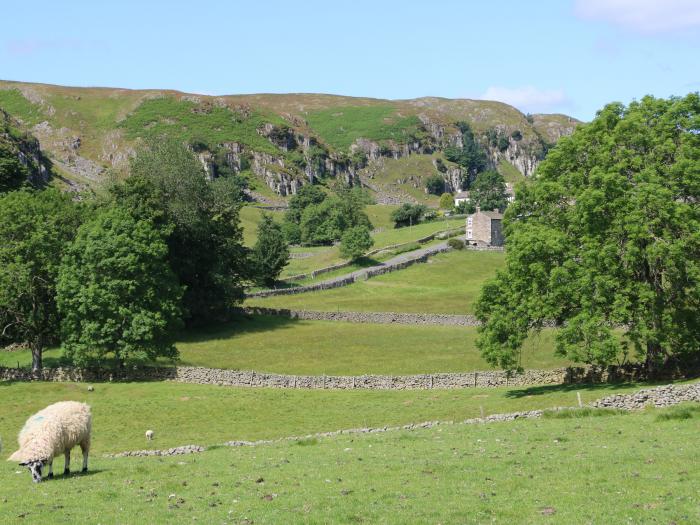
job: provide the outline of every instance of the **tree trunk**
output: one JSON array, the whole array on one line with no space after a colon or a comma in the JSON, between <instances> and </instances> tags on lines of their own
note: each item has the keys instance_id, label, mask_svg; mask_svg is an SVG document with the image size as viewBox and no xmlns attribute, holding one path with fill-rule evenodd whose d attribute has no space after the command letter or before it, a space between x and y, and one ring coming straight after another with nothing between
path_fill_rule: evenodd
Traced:
<instances>
[{"instance_id":1,"label":"tree trunk","mask_svg":"<svg viewBox=\"0 0 700 525\"><path fill-rule=\"evenodd\" d=\"M648 377L650 379L654 378L658 372L658 360L662 353L661 347L659 343L655 341L647 341L647 348L645 366Z\"/></svg>"},{"instance_id":2,"label":"tree trunk","mask_svg":"<svg viewBox=\"0 0 700 525\"><path fill-rule=\"evenodd\" d=\"M42 362L43 344L43 339L41 336L37 336L31 345L32 359L32 372L36 374L41 372L43 364Z\"/></svg>"}]
</instances>

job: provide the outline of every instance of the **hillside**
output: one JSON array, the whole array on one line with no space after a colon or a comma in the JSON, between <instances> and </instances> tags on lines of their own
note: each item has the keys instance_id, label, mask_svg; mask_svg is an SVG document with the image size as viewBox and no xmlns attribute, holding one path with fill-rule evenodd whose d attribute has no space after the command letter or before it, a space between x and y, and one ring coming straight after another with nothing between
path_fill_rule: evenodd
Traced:
<instances>
[{"instance_id":1,"label":"hillside","mask_svg":"<svg viewBox=\"0 0 700 525\"><path fill-rule=\"evenodd\" d=\"M335 178L354 183L361 182L376 192L380 203L421 200L424 176L441 173L448 189L456 189L462 175L460 167L444 159L444 148L462 145L462 134L456 123L467 122L487 154L489 163L512 178L515 172L529 177L548 148L562 136L570 134L579 121L563 115L524 115L511 106L498 102L428 97L408 100L385 100L314 94L203 96L168 90L131 90L111 88L82 88L0 81L0 106L38 138L42 148L60 171L79 185L97 186L109 170L125 174L129 159L141 141L168 135L186 142L198 154L210 177L223 169L247 176L254 196L264 202L294 193L301 185L318 179ZM402 169L408 158L410 175L404 175Z\"/></svg>"}]
</instances>

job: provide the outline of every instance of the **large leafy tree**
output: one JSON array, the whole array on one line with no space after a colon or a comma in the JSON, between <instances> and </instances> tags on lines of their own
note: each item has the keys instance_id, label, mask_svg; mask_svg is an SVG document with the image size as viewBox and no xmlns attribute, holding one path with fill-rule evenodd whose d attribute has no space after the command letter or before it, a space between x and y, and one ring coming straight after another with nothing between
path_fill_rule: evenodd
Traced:
<instances>
[{"instance_id":1,"label":"large leafy tree","mask_svg":"<svg viewBox=\"0 0 700 525\"><path fill-rule=\"evenodd\" d=\"M669 359L697 355L700 342L700 97L696 94L666 100L647 97L626 107L618 103L606 106L590 124L579 127L571 137L562 139L540 166L533 183L522 188L515 203L509 207L504 221L507 240L506 268L484 287L477 305L477 314L482 323L478 344L487 361L505 368L518 368L520 347L529 332L539 330L550 320L560 325L556 338L557 352L579 362L609 364L634 351L652 374Z\"/></svg>"},{"instance_id":2,"label":"large leafy tree","mask_svg":"<svg viewBox=\"0 0 700 525\"><path fill-rule=\"evenodd\" d=\"M461 147L452 146L445 148L445 156L449 161L457 163L463 168L464 174L461 181L463 190L469 188L478 173L486 169L488 163L486 153L477 140L470 126L467 122L462 121L455 124L462 134L462 142Z\"/></svg>"},{"instance_id":3,"label":"large leafy tree","mask_svg":"<svg viewBox=\"0 0 700 525\"><path fill-rule=\"evenodd\" d=\"M494 170L488 170L478 174L475 179L471 187L471 199L474 205L479 206L484 210L504 210L508 203L507 199L505 182L502 175Z\"/></svg>"},{"instance_id":4,"label":"large leafy tree","mask_svg":"<svg viewBox=\"0 0 700 525\"><path fill-rule=\"evenodd\" d=\"M346 231L341 238L340 249L341 255L352 260L356 260L360 258L373 246L374 242L369 229L365 226L356 226Z\"/></svg>"},{"instance_id":5,"label":"large leafy tree","mask_svg":"<svg viewBox=\"0 0 700 525\"><path fill-rule=\"evenodd\" d=\"M67 357L80 366L102 364L105 360L113 356L118 366L149 361L158 357L175 358L178 354L173 341L181 322L180 302L183 291L168 263L167 231L157 228L148 220L137 220L128 212L119 208L108 208L100 213L95 219L81 226L74 241L65 254L61 265L57 288L57 302L62 318L62 344Z\"/></svg>"},{"instance_id":6,"label":"large leafy tree","mask_svg":"<svg viewBox=\"0 0 700 525\"><path fill-rule=\"evenodd\" d=\"M263 214L261 223L259 224L257 234L257 240L251 254L256 280L260 284L270 286L274 284L279 276L283 268L288 264L289 258L289 249L285 237L279 224L275 223L271 216L267 214Z\"/></svg>"},{"instance_id":7,"label":"large leafy tree","mask_svg":"<svg viewBox=\"0 0 700 525\"><path fill-rule=\"evenodd\" d=\"M0 143L0 194L10 191L18 189L27 182L28 174L28 170L19 160L16 154L7 146Z\"/></svg>"},{"instance_id":8,"label":"large leafy tree","mask_svg":"<svg viewBox=\"0 0 700 525\"><path fill-rule=\"evenodd\" d=\"M81 207L73 202L70 197L53 189L42 191L15 190L0 198L0 339L30 342L32 354L32 369L37 372L42 366L42 355L45 344L57 340L59 331L59 319L55 299L55 289L61 257L81 223L82 213Z\"/></svg>"},{"instance_id":9,"label":"large leafy tree","mask_svg":"<svg viewBox=\"0 0 700 525\"><path fill-rule=\"evenodd\" d=\"M186 319L191 325L225 319L233 305L243 297L243 284L250 276L246 249L243 245L239 217L239 194L226 177L207 182L203 169L197 158L180 144L168 140L150 144L138 154L131 164L131 177L111 189L111 194L119 206L130 211L134 218L150 220L157 226L167 232L168 256L170 265L185 289L183 304Z\"/></svg>"}]
</instances>

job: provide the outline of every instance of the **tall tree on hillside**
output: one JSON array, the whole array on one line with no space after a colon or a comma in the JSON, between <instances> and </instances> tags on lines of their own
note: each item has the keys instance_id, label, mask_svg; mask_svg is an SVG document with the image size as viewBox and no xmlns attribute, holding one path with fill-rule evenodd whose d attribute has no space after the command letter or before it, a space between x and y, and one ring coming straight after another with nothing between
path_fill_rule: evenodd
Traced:
<instances>
[{"instance_id":1,"label":"tall tree on hillside","mask_svg":"<svg viewBox=\"0 0 700 525\"><path fill-rule=\"evenodd\" d=\"M55 299L55 290L60 260L81 222L82 214L80 207L71 201L71 197L53 189L40 192L21 190L0 197L0 339L29 342L32 353L32 370L36 372L42 368L42 355L45 344L57 340L59 332L59 319Z\"/></svg>"},{"instance_id":2,"label":"tall tree on hillside","mask_svg":"<svg viewBox=\"0 0 700 525\"><path fill-rule=\"evenodd\" d=\"M484 210L504 210L508 203L507 198L505 181L499 173L493 170L488 170L478 174L471 187L471 200L474 205L479 207Z\"/></svg>"},{"instance_id":3,"label":"tall tree on hillside","mask_svg":"<svg viewBox=\"0 0 700 525\"><path fill-rule=\"evenodd\" d=\"M456 124L462 135L462 143L461 147L450 146L445 149L445 156L447 160L454 162L460 165L464 171L464 175L462 179L462 189L468 189L478 173L487 168L487 158L486 154L476 138L470 126L467 122L461 121Z\"/></svg>"},{"instance_id":4,"label":"tall tree on hillside","mask_svg":"<svg viewBox=\"0 0 700 525\"><path fill-rule=\"evenodd\" d=\"M340 249L340 254L344 257L354 261L362 257L374 244L374 240L371 235L370 230L365 226L357 226L346 231L341 238Z\"/></svg>"},{"instance_id":5,"label":"tall tree on hillside","mask_svg":"<svg viewBox=\"0 0 700 525\"><path fill-rule=\"evenodd\" d=\"M274 284L282 271L289 261L289 249L280 225L274 222L271 216L267 214L263 214L261 223L259 224L257 234L257 240L251 254L256 281L260 284L270 286Z\"/></svg>"},{"instance_id":6,"label":"tall tree on hillside","mask_svg":"<svg viewBox=\"0 0 700 525\"><path fill-rule=\"evenodd\" d=\"M508 208L504 222L507 241L506 268L484 287L477 305L477 316L482 322L478 344L487 361L505 368L518 368L521 345L530 331L538 331L549 321L557 321L556 352L578 362L610 364L633 349L652 375L667 359L697 356L700 346L700 130L700 98L696 92L683 98L659 99L647 97L626 107L617 103L606 106L590 124L579 127L571 137L562 139L540 166L532 184L522 188L517 201Z\"/></svg>"},{"instance_id":7,"label":"tall tree on hillside","mask_svg":"<svg viewBox=\"0 0 700 525\"><path fill-rule=\"evenodd\" d=\"M122 208L105 209L93 220L81 226L74 241L67 250L61 266L57 288L57 303L62 316L62 345L68 358L80 366L102 364L106 358L113 357L120 368L129 363L143 363L162 357L173 359L178 355L173 342L182 323L180 303L183 291L168 263L167 232L157 228L148 220L137 220Z\"/></svg>"},{"instance_id":8,"label":"tall tree on hillside","mask_svg":"<svg viewBox=\"0 0 700 525\"><path fill-rule=\"evenodd\" d=\"M25 166L21 164L16 154L7 147L0 143L0 194L18 189L27 182L28 175L28 171Z\"/></svg>"},{"instance_id":9,"label":"tall tree on hillside","mask_svg":"<svg viewBox=\"0 0 700 525\"><path fill-rule=\"evenodd\" d=\"M190 324L226 319L233 305L243 297L243 284L249 277L247 250L243 245L239 216L240 203L238 199L239 194L227 187L227 179L218 179L211 183L207 182L203 169L197 158L180 144L167 140L151 144L139 152L131 166L131 176L124 182L111 188L111 194L118 205L127 210L137 219L146 219L168 232L167 238L169 263L182 285L186 287L183 302L185 317Z\"/></svg>"}]
</instances>

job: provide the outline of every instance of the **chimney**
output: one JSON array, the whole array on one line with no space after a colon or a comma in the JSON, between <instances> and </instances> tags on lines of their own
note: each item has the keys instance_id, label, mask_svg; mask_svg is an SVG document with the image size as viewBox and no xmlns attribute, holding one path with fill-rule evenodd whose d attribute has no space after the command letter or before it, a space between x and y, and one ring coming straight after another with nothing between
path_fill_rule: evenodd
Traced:
<instances>
[{"instance_id":1,"label":"chimney","mask_svg":"<svg viewBox=\"0 0 700 525\"><path fill-rule=\"evenodd\" d=\"M476 212L474 213L479 213L480 211L480 206L477 205L476 208Z\"/></svg>"}]
</instances>

